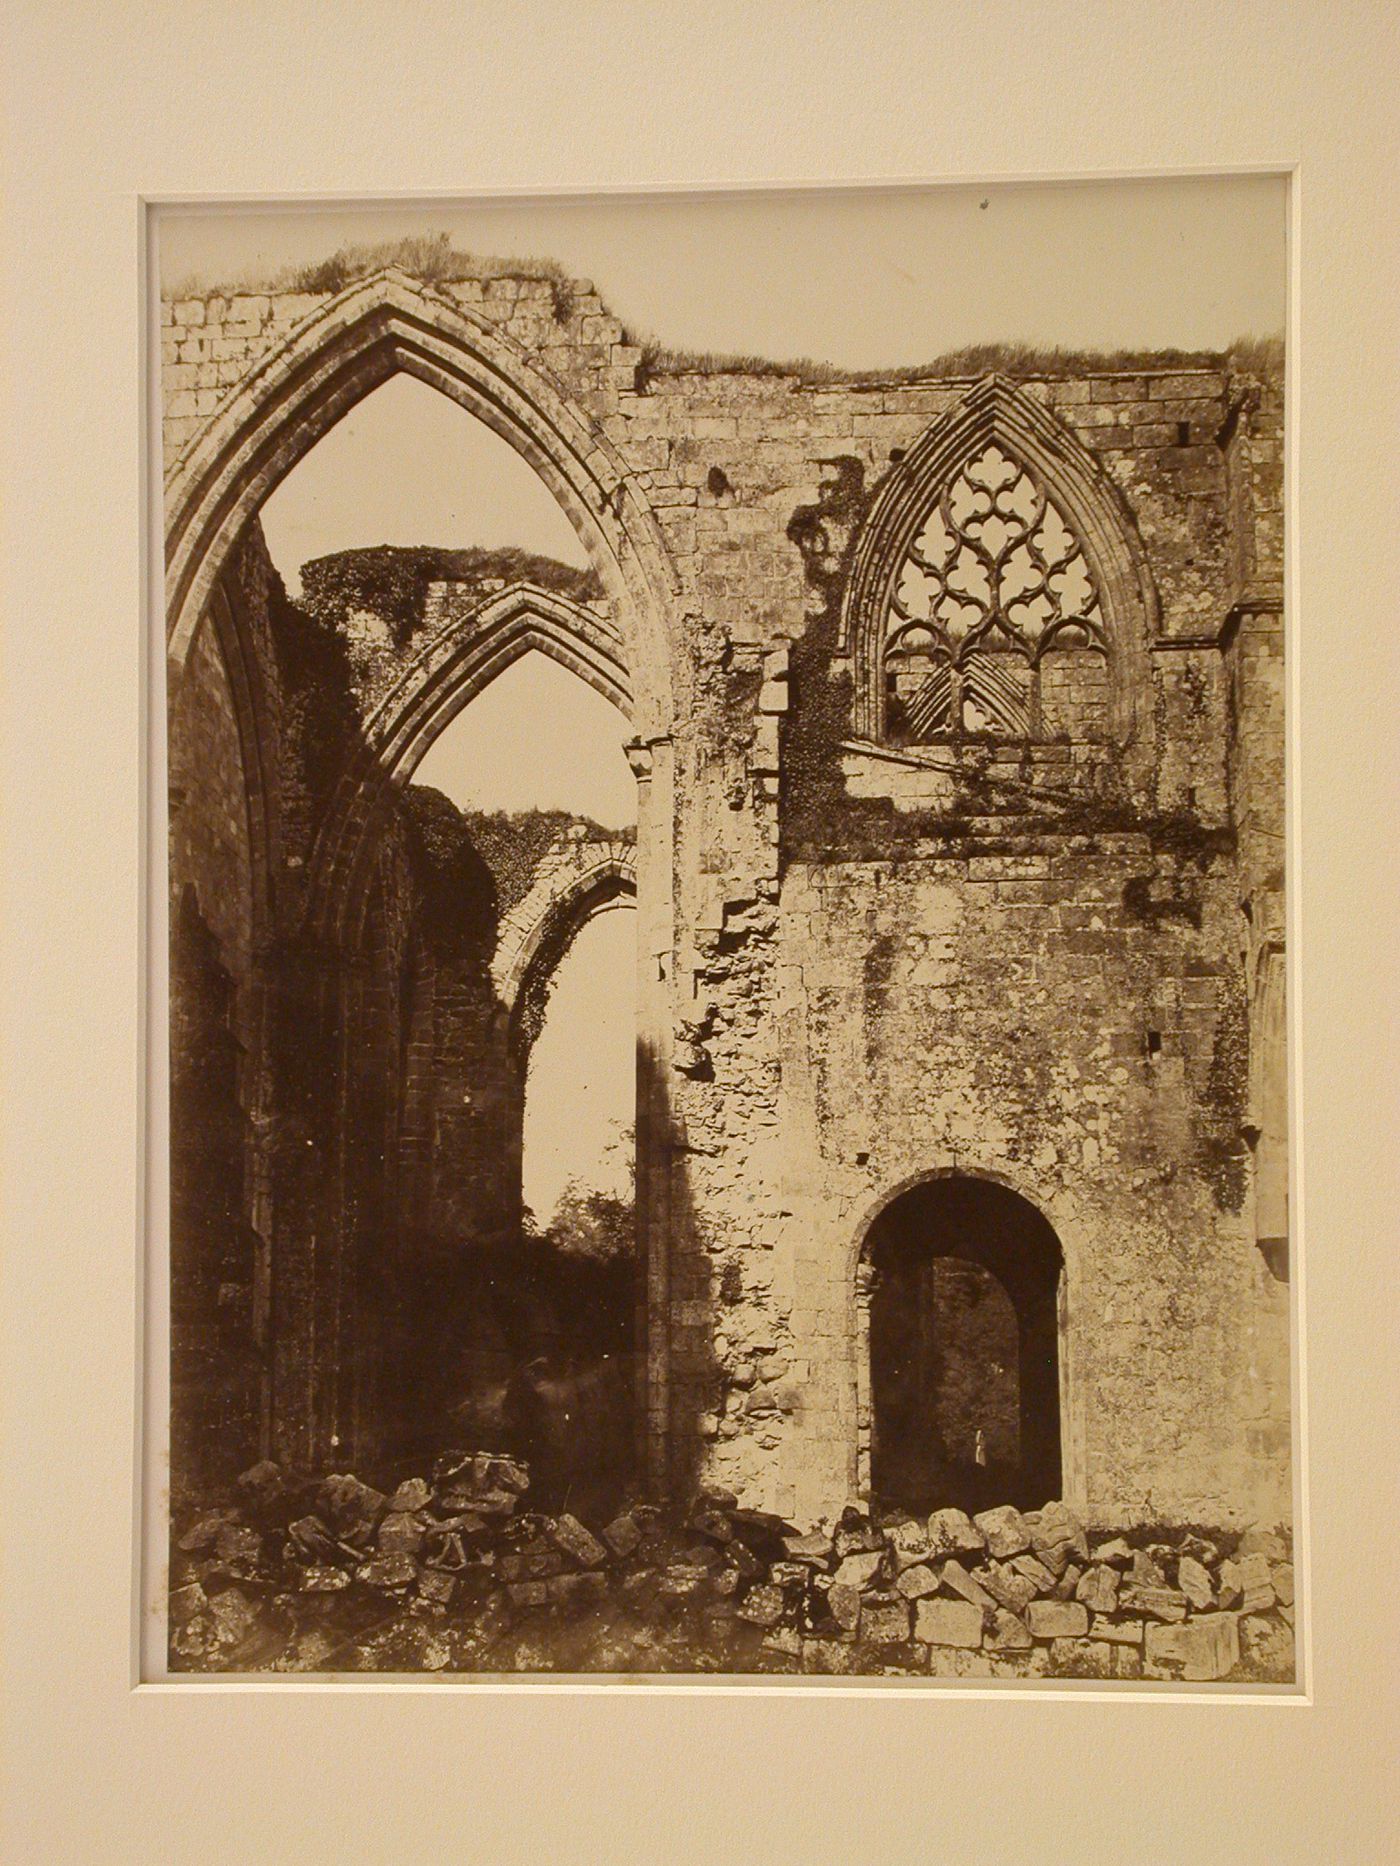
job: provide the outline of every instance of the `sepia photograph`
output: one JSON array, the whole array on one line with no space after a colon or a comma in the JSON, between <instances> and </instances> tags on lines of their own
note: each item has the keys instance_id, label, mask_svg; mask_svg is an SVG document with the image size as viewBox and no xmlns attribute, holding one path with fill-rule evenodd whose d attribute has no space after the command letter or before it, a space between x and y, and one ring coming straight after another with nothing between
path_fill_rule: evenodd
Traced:
<instances>
[{"instance_id":1,"label":"sepia photograph","mask_svg":"<svg viewBox=\"0 0 1400 1866\"><path fill-rule=\"evenodd\" d=\"M146 1350L168 1375L168 1404L145 1424L164 1677L376 1677L978 1687L1292 1693L1302 1683L1296 1269L1291 1260L1285 745L1285 177L1263 174L1120 181L344 203L174 203L150 209L147 269L163 495L164 769L153 862L165 862L168 1109L168 1207L153 1214Z\"/></svg>"}]
</instances>

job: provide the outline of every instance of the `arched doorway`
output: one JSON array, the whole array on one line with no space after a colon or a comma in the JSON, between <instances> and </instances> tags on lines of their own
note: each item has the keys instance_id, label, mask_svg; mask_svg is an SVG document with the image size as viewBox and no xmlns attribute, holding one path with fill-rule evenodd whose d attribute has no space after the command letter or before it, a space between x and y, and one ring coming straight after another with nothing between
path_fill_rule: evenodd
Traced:
<instances>
[{"instance_id":1,"label":"arched doorway","mask_svg":"<svg viewBox=\"0 0 1400 1866\"><path fill-rule=\"evenodd\" d=\"M978 1178L951 1176L923 1180L892 1199L873 1220L862 1250L868 1322L871 1493L878 1503L921 1510L952 1506L974 1511L1005 1502L1032 1508L1061 1495L1061 1452L1058 1306L1063 1257L1053 1230L1043 1215L1017 1193Z\"/></svg>"}]
</instances>

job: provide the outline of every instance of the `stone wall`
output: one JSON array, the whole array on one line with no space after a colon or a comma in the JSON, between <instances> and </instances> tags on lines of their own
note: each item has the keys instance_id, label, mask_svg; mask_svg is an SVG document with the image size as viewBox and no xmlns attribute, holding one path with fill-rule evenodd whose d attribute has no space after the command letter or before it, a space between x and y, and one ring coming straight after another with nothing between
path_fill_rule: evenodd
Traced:
<instances>
[{"instance_id":1,"label":"stone wall","mask_svg":"<svg viewBox=\"0 0 1400 1866\"><path fill-rule=\"evenodd\" d=\"M762 1507L812 1517L868 1483L869 1387L861 1289L862 1245L871 1219L904 1185L935 1173L962 1173L1011 1187L1049 1218L1061 1246L1061 1431L1066 1499L1102 1520L1239 1522L1289 1512L1288 1307L1279 1217L1281 1002L1280 405L1270 366L1226 358L1048 374L1009 362L1015 380L811 381L796 371L686 369L632 343L585 282L491 279L427 288L392 274L360 291L368 319L386 305L467 346L487 332L583 421L641 536L660 539L667 575L665 668L634 662L659 650L608 595L638 690L672 695L670 720L635 753L649 801L638 866L642 977L662 1005L641 1144L649 1243L651 1419L673 1488L708 1473ZM932 450L962 422L1031 459L1093 560L1110 627L1109 687L1084 686L1068 731L899 748L873 733L879 672L852 597L870 541ZM172 461L238 429L246 372L268 358L289 382L310 368L330 297L273 294L191 300L165 307L166 447Z\"/></svg>"}]
</instances>

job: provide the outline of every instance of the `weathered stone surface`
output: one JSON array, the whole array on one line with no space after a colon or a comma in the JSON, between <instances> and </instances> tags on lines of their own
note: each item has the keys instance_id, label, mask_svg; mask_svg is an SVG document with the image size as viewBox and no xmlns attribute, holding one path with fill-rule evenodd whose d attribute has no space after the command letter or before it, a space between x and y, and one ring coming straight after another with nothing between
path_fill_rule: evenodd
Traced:
<instances>
[{"instance_id":1,"label":"weathered stone surface","mask_svg":"<svg viewBox=\"0 0 1400 1866\"><path fill-rule=\"evenodd\" d=\"M1088 1547L1084 1529L1077 1516L1063 1502L1051 1502L1035 1513L1031 1521L1031 1546L1047 1568L1057 1575L1061 1573L1069 1560L1077 1558L1081 1563L1088 1559Z\"/></svg>"},{"instance_id":2,"label":"weathered stone surface","mask_svg":"<svg viewBox=\"0 0 1400 1866\"><path fill-rule=\"evenodd\" d=\"M1294 1602L1295 1592L1294 1569L1291 1563L1281 1563L1271 1568L1270 1581L1277 1600L1281 1605L1291 1607Z\"/></svg>"},{"instance_id":3,"label":"weathered stone surface","mask_svg":"<svg viewBox=\"0 0 1400 1866\"><path fill-rule=\"evenodd\" d=\"M996 1603L985 1587L955 1559L949 1559L941 1566L940 1581L942 1587L981 1609L990 1609Z\"/></svg>"},{"instance_id":4,"label":"weathered stone surface","mask_svg":"<svg viewBox=\"0 0 1400 1866\"><path fill-rule=\"evenodd\" d=\"M927 1521L930 1551L936 1555L980 1554L987 1547L985 1536L968 1515L958 1509L946 1508L934 1512Z\"/></svg>"},{"instance_id":5,"label":"weathered stone surface","mask_svg":"<svg viewBox=\"0 0 1400 1866\"><path fill-rule=\"evenodd\" d=\"M366 1586L388 1591L398 1591L411 1585L417 1576L417 1566L412 1557L401 1553L381 1555L361 1564L355 1570L355 1578Z\"/></svg>"},{"instance_id":6,"label":"weathered stone surface","mask_svg":"<svg viewBox=\"0 0 1400 1866\"><path fill-rule=\"evenodd\" d=\"M858 1625L861 1609L861 1597L858 1589L836 1581L826 1595L827 1606L832 1618L843 1630L854 1631Z\"/></svg>"},{"instance_id":7,"label":"weathered stone surface","mask_svg":"<svg viewBox=\"0 0 1400 1866\"><path fill-rule=\"evenodd\" d=\"M431 1500L431 1489L423 1478L411 1478L399 1484L390 1500L389 1508L392 1513L408 1514L425 1509Z\"/></svg>"},{"instance_id":8,"label":"weathered stone surface","mask_svg":"<svg viewBox=\"0 0 1400 1866\"><path fill-rule=\"evenodd\" d=\"M1149 1551L1141 1549L1134 1549L1129 1572L1130 1583L1136 1587L1161 1589L1168 1585L1165 1570Z\"/></svg>"},{"instance_id":9,"label":"weathered stone surface","mask_svg":"<svg viewBox=\"0 0 1400 1866\"><path fill-rule=\"evenodd\" d=\"M1062 1602L1050 1600L1033 1600L1026 1608L1025 1619L1032 1636L1038 1639L1073 1638L1087 1634L1089 1623L1088 1613L1083 1604L1077 1601Z\"/></svg>"},{"instance_id":10,"label":"weathered stone surface","mask_svg":"<svg viewBox=\"0 0 1400 1866\"><path fill-rule=\"evenodd\" d=\"M882 1569L884 1559L881 1550L848 1554L838 1565L835 1578L840 1585L862 1589L872 1585Z\"/></svg>"},{"instance_id":11,"label":"weathered stone surface","mask_svg":"<svg viewBox=\"0 0 1400 1866\"><path fill-rule=\"evenodd\" d=\"M899 1593L909 1600L917 1600L937 1593L941 1584L941 1573L925 1563L906 1568L896 1576L894 1585Z\"/></svg>"},{"instance_id":12,"label":"weathered stone surface","mask_svg":"<svg viewBox=\"0 0 1400 1866\"><path fill-rule=\"evenodd\" d=\"M1293 1682L1296 1677L1295 1633L1283 1618L1270 1615L1244 1615L1239 1617L1240 1664L1249 1677L1261 1682Z\"/></svg>"},{"instance_id":13,"label":"weathered stone surface","mask_svg":"<svg viewBox=\"0 0 1400 1866\"><path fill-rule=\"evenodd\" d=\"M280 1466L269 1460L262 1460L242 1472L236 1481L238 1489L246 1501L246 1506L258 1514L271 1509L280 1501L285 1491L285 1482Z\"/></svg>"},{"instance_id":14,"label":"weathered stone surface","mask_svg":"<svg viewBox=\"0 0 1400 1866\"><path fill-rule=\"evenodd\" d=\"M916 1602L915 1613L914 1637L921 1642L935 1646L978 1648L982 1642L983 1620L982 1609L968 1602L957 1600L925 1599Z\"/></svg>"},{"instance_id":15,"label":"weathered stone surface","mask_svg":"<svg viewBox=\"0 0 1400 1866\"><path fill-rule=\"evenodd\" d=\"M784 1595L781 1589L767 1584L761 1584L751 1588L739 1606L738 1611L740 1617L753 1624L765 1627L775 1626L782 1617L785 1607Z\"/></svg>"},{"instance_id":16,"label":"weathered stone surface","mask_svg":"<svg viewBox=\"0 0 1400 1866\"><path fill-rule=\"evenodd\" d=\"M1015 1571L1009 1564L1003 1565L987 1563L974 1570L972 1577L1000 1606L1014 1614L1021 1614L1037 1592L1035 1583Z\"/></svg>"},{"instance_id":17,"label":"weathered stone surface","mask_svg":"<svg viewBox=\"0 0 1400 1866\"><path fill-rule=\"evenodd\" d=\"M444 1607L449 1606L457 1589L457 1577L450 1573L425 1569L419 1574L418 1587L419 1597L431 1603Z\"/></svg>"},{"instance_id":18,"label":"weathered stone surface","mask_svg":"<svg viewBox=\"0 0 1400 1866\"><path fill-rule=\"evenodd\" d=\"M1189 1556L1182 1556L1177 1567L1177 1587L1196 1611L1203 1611L1215 1605L1215 1592L1208 1572L1202 1564Z\"/></svg>"},{"instance_id":19,"label":"weathered stone surface","mask_svg":"<svg viewBox=\"0 0 1400 1866\"><path fill-rule=\"evenodd\" d=\"M1261 1556L1269 1563L1279 1563L1289 1560L1289 1551L1284 1539L1277 1531L1256 1526L1247 1529L1240 1537L1235 1553L1236 1560L1241 1561L1250 1556Z\"/></svg>"},{"instance_id":20,"label":"weathered stone surface","mask_svg":"<svg viewBox=\"0 0 1400 1866\"><path fill-rule=\"evenodd\" d=\"M1239 1636L1237 1615L1217 1611L1178 1625L1149 1625L1146 1630L1145 1658L1147 1674L1158 1676L1179 1675L1186 1680L1207 1681L1225 1677L1239 1662Z\"/></svg>"},{"instance_id":21,"label":"weathered stone surface","mask_svg":"<svg viewBox=\"0 0 1400 1866\"><path fill-rule=\"evenodd\" d=\"M1092 1549L1091 1560L1095 1565L1105 1565L1118 1569L1127 1567L1131 1564L1134 1552L1130 1545L1121 1537L1115 1537L1097 1545Z\"/></svg>"},{"instance_id":22,"label":"weathered stone surface","mask_svg":"<svg viewBox=\"0 0 1400 1866\"><path fill-rule=\"evenodd\" d=\"M1125 1613L1141 1614L1162 1622L1174 1622L1184 1620L1188 1611L1185 1597L1177 1590L1165 1587L1141 1586L1127 1583L1120 1588L1118 1608Z\"/></svg>"},{"instance_id":23,"label":"weathered stone surface","mask_svg":"<svg viewBox=\"0 0 1400 1866\"><path fill-rule=\"evenodd\" d=\"M823 1532L813 1532L808 1534L785 1536L783 1540L783 1548L788 1559L816 1565L824 1565L832 1554L832 1538Z\"/></svg>"},{"instance_id":24,"label":"weathered stone surface","mask_svg":"<svg viewBox=\"0 0 1400 1866\"><path fill-rule=\"evenodd\" d=\"M1010 1564L1011 1568L1030 1582L1036 1593L1046 1594L1052 1591L1057 1576L1036 1556L1023 1555L1013 1558Z\"/></svg>"},{"instance_id":25,"label":"weathered stone surface","mask_svg":"<svg viewBox=\"0 0 1400 1866\"><path fill-rule=\"evenodd\" d=\"M635 1520L630 1514L621 1514L606 1525L601 1532L602 1539L618 1558L625 1559L636 1550L642 1539L642 1533Z\"/></svg>"},{"instance_id":26,"label":"weathered stone surface","mask_svg":"<svg viewBox=\"0 0 1400 1866\"><path fill-rule=\"evenodd\" d=\"M910 1637L910 1608L904 1601L867 1602L862 1605L859 1627L860 1636L871 1643L885 1645L902 1643Z\"/></svg>"},{"instance_id":27,"label":"weathered stone surface","mask_svg":"<svg viewBox=\"0 0 1400 1866\"><path fill-rule=\"evenodd\" d=\"M1033 1644L1031 1632L1025 1621L1014 1613L1000 1607L993 1610L990 1624L986 1629L984 1642L987 1649L1005 1652L1029 1650Z\"/></svg>"},{"instance_id":28,"label":"weathered stone surface","mask_svg":"<svg viewBox=\"0 0 1400 1866\"><path fill-rule=\"evenodd\" d=\"M1088 1607L1093 1613L1107 1615L1115 1612L1118 1602L1119 1579L1116 1570L1106 1564L1099 1564L1086 1569L1078 1580L1074 1597Z\"/></svg>"},{"instance_id":29,"label":"weathered stone surface","mask_svg":"<svg viewBox=\"0 0 1400 1866\"><path fill-rule=\"evenodd\" d=\"M565 1513L552 1522L549 1533L558 1546L572 1559L584 1567L601 1566L607 1559L607 1549L577 1518Z\"/></svg>"},{"instance_id":30,"label":"weathered stone surface","mask_svg":"<svg viewBox=\"0 0 1400 1866\"><path fill-rule=\"evenodd\" d=\"M1275 1595L1268 1558L1263 1552L1247 1554L1238 1561L1238 1581L1241 1595L1240 1610L1246 1614L1262 1612L1275 1604Z\"/></svg>"},{"instance_id":31,"label":"weathered stone surface","mask_svg":"<svg viewBox=\"0 0 1400 1866\"><path fill-rule=\"evenodd\" d=\"M1008 1504L979 1514L973 1520L985 1539L987 1550L994 1558L1003 1559L1022 1553L1031 1547L1030 1531L1020 1512Z\"/></svg>"},{"instance_id":32,"label":"weathered stone surface","mask_svg":"<svg viewBox=\"0 0 1400 1866\"><path fill-rule=\"evenodd\" d=\"M1095 1615L1090 1630L1094 1640L1138 1646L1143 1645L1145 1622L1139 1619L1110 1620Z\"/></svg>"},{"instance_id":33,"label":"weathered stone surface","mask_svg":"<svg viewBox=\"0 0 1400 1866\"><path fill-rule=\"evenodd\" d=\"M381 1520L377 1535L378 1548L384 1553L402 1553L415 1556L421 1548L424 1538L424 1526L415 1516L400 1512L391 1512Z\"/></svg>"},{"instance_id":34,"label":"weathered stone surface","mask_svg":"<svg viewBox=\"0 0 1400 1866\"><path fill-rule=\"evenodd\" d=\"M1241 1601L1243 1592L1239 1565L1232 1559L1225 1559L1220 1564L1217 1577L1218 1602L1221 1608L1226 1609L1238 1608Z\"/></svg>"},{"instance_id":35,"label":"weathered stone surface","mask_svg":"<svg viewBox=\"0 0 1400 1866\"><path fill-rule=\"evenodd\" d=\"M1144 1670L1141 1652L1135 1646L1090 1638L1057 1638L1051 1642L1049 1651L1052 1673L1064 1676L1103 1679L1141 1679Z\"/></svg>"}]
</instances>

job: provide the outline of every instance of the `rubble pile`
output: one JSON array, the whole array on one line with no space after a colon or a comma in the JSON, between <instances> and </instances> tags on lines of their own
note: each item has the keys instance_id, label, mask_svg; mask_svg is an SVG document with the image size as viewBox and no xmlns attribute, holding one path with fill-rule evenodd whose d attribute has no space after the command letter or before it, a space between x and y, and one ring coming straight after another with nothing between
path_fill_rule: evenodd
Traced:
<instances>
[{"instance_id":1,"label":"rubble pile","mask_svg":"<svg viewBox=\"0 0 1400 1866\"><path fill-rule=\"evenodd\" d=\"M345 1474L299 1482L267 1462L245 1473L229 1506L199 1514L176 1535L170 1601L170 1664L177 1670L700 1672L783 1671L850 1675L1292 1680L1293 1572L1286 1535L1266 1528L1216 1535L1160 1530L1094 1536L1062 1502L1024 1513L1005 1505L973 1516L943 1508L927 1518L846 1508L836 1526L805 1531L712 1487L682 1511L637 1502L594 1531L572 1514L531 1509L529 1471L519 1459L482 1451L440 1458L430 1478L409 1477L388 1494Z\"/></svg>"}]
</instances>

